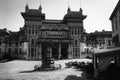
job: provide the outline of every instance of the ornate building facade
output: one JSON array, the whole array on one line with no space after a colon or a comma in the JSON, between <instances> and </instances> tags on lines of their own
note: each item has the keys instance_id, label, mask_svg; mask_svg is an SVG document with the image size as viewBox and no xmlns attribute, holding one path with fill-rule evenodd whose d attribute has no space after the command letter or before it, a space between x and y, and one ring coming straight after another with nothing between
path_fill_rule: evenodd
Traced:
<instances>
[{"instance_id":1,"label":"ornate building facade","mask_svg":"<svg viewBox=\"0 0 120 80\"><path fill-rule=\"evenodd\" d=\"M85 41L84 36L84 32L83 21L86 17L86 15L83 15L83 13L81 7L79 11L71 11L70 7L69 9L68 7L67 13L62 20L45 19L45 15L46 14L42 13L42 8L40 5L39 9L29 9L28 5L26 5L25 10L25 12L21 12L21 14L23 17L25 22L24 26L24 30L26 38L28 44L27 45L28 50L27 51L27 59L41 59L45 56L49 55L52 57L50 58L59 59L76 58L80 58L81 56L80 42L81 43L83 43ZM47 54L47 51L50 51L50 54Z\"/></svg>"}]
</instances>

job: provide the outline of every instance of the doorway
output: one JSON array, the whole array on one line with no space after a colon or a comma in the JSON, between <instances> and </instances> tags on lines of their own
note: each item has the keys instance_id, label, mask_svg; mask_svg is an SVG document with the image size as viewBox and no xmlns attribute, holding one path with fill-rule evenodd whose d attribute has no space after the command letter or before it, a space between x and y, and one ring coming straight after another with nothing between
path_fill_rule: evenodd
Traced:
<instances>
[{"instance_id":1,"label":"doorway","mask_svg":"<svg viewBox=\"0 0 120 80\"><path fill-rule=\"evenodd\" d=\"M61 58L64 59L68 59L68 45L67 44L63 44L61 47Z\"/></svg>"}]
</instances>

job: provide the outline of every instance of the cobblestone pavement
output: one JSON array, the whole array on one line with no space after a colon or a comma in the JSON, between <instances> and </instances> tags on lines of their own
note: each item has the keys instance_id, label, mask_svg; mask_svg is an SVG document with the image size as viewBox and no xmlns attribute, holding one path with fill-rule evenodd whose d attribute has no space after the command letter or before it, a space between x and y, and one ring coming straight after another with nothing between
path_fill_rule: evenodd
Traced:
<instances>
[{"instance_id":1,"label":"cobblestone pavement","mask_svg":"<svg viewBox=\"0 0 120 80\"><path fill-rule=\"evenodd\" d=\"M89 61L91 60L81 59L73 59L69 60L59 60L54 62L57 64L61 64L62 66L62 68L58 70L50 71L33 71L35 65L41 64L41 61L21 61L17 60L4 63L0 63L0 80L88 80L86 76L86 74L79 70L77 70L73 68L65 68L65 63L71 61Z\"/></svg>"}]
</instances>

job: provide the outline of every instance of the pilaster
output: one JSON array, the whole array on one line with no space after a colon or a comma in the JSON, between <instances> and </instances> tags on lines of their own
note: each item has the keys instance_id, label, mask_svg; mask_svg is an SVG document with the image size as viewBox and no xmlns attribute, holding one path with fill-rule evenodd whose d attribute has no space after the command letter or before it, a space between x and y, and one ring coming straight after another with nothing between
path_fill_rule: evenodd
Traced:
<instances>
[{"instance_id":1,"label":"pilaster","mask_svg":"<svg viewBox=\"0 0 120 80\"><path fill-rule=\"evenodd\" d=\"M59 44L59 57L58 55L59 58L58 59L62 58L61 57L61 44Z\"/></svg>"}]
</instances>

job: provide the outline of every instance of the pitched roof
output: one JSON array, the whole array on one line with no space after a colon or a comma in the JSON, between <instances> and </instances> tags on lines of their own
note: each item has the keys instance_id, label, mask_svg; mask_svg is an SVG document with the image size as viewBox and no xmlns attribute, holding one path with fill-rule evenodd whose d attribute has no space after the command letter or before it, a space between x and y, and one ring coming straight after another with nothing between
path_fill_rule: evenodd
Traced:
<instances>
[{"instance_id":1,"label":"pitched roof","mask_svg":"<svg viewBox=\"0 0 120 80\"><path fill-rule=\"evenodd\" d=\"M112 18L116 13L120 7L120 0L119 0L117 4L112 13L109 19L111 20Z\"/></svg>"},{"instance_id":2,"label":"pitched roof","mask_svg":"<svg viewBox=\"0 0 120 80\"><path fill-rule=\"evenodd\" d=\"M79 19L85 19L86 17L86 15L84 15L77 11L71 11L71 12L66 14L65 16L68 17Z\"/></svg>"},{"instance_id":3,"label":"pitched roof","mask_svg":"<svg viewBox=\"0 0 120 80\"><path fill-rule=\"evenodd\" d=\"M51 24L49 23L54 24L58 24L62 22L62 20L57 20L48 19L44 20L41 22L46 23Z\"/></svg>"},{"instance_id":4,"label":"pitched roof","mask_svg":"<svg viewBox=\"0 0 120 80\"><path fill-rule=\"evenodd\" d=\"M4 37L5 36L10 34L4 29L0 29L0 37Z\"/></svg>"}]
</instances>

